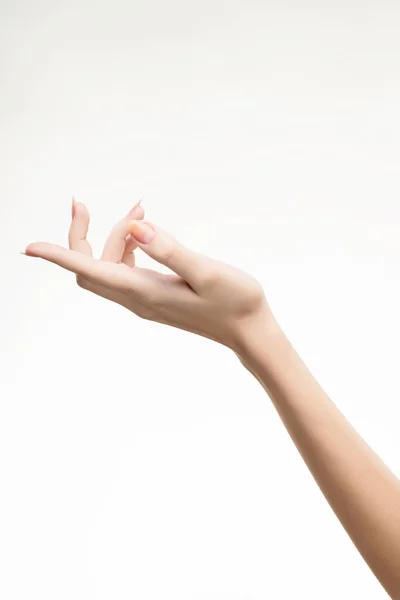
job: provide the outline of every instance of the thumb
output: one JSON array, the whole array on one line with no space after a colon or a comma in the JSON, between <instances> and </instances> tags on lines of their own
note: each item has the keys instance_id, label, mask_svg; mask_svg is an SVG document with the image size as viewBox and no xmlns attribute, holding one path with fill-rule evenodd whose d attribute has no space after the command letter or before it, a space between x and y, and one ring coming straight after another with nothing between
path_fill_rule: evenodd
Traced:
<instances>
[{"instance_id":1,"label":"thumb","mask_svg":"<svg viewBox=\"0 0 400 600\"><path fill-rule=\"evenodd\" d=\"M182 245L170 234L159 227L148 221L132 221L129 228L131 236L136 240L140 249L159 263L165 265L185 280L194 290L199 291L210 273L215 271L212 259L191 250Z\"/></svg>"}]
</instances>

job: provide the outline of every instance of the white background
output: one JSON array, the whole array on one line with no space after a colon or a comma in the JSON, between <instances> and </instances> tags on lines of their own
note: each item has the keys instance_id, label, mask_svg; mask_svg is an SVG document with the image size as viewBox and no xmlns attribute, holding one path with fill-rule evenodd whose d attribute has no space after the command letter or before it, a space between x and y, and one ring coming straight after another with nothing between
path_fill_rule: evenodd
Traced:
<instances>
[{"instance_id":1,"label":"white background","mask_svg":"<svg viewBox=\"0 0 400 600\"><path fill-rule=\"evenodd\" d=\"M98 253L110 228L141 196L148 217L193 248L245 269L261 280L277 318L316 377L351 422L394 471L400 474L399 409L400 200L399 153L400 125L400 5L394 1L176 1L0 1L1 28L1 173L0 177L2 288L0 443L0 594L4 600L39 598L43 600L170 599L179 600L344 599L387 597L348 539L298 455L264 391L227 349L196 336L141 320L121 308L76 287L73 276L50 264L18 254L31 241L66 242L72 194L88 205L92 215L91 240ZM138 265L150 264L150 258L138 255Z\"/></svg>"}]
</instances>

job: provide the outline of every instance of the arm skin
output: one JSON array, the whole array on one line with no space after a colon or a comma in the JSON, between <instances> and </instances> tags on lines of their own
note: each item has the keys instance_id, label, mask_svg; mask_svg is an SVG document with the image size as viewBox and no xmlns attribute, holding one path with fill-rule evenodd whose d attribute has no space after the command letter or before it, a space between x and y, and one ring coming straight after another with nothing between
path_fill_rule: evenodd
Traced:
<instances>
[{"instance_id":1,"label":"arm skin","mask_svg":"<svg viewBox=\"0 0 400 600\"><path fill-rule=\"evenodd\" d=\"M270 397L283 423L325 497L360 553L388 593L395 600L400 599L400 482L356 432L321 388L273 318L247 333L238 356L243 364L259 381Z\"/></svg>"},{"instance_id":2,"label":"arm skin","mask_svg":"<svg viewBox=\"0 0 400 600\"><path fill-rule=\"evenodd\" d=\"M350 425L317 383L278 325L268 305L262 287L253 277L231 266L186 248L167 232L145 220L143 208L138 203L112 230L99 260L95 259L87 237L89 214L85 205L73 201L72 220L69 232L69 249L47 243L31 243L26 250L26 255L44 259L74 273L79 287L119 304L140 317L201 335L224 345L234 351L242 363L259 381L269 395L293 441L330 505L357 548L383 586L394 600L400 600L400 483ZM140 250L173 272L169 275L136 266L134 250Z\"/></svg>"}]
</instances>

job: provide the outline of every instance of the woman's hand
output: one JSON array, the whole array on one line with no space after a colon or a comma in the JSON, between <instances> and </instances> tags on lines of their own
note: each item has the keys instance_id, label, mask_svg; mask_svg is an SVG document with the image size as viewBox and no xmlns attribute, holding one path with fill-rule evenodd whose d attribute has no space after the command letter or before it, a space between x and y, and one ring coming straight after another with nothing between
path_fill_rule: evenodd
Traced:
<instances>
[{"instance_id":1,"label":"woman's hand","mask_svg":"<svg viewBox=\"0 0 400 600\"><path fill-rule=\"evenodd\" d=\"M81 203L73 206L73 218L69 234L70 250L43 242L27 246L26 254L43 258L75 273L80 286L124 306L139 316L193 332L217 341L233 349L244 366L257 378L271 398L284 424L324 495L361 554L392 598L400 600L400 482L365 443L345 419L311 374L273 318L260 285L254 278L235 268L192 251L177 242L171 235L143 219L143 209L138 205L115 226L106 243L101 259L95 260L86 238L89 222L88 212ZM168 275L135 266L133 250L137 247L175 273Z\"/></svg>"},{"instance_id":2,"label":"woman's hand","mask_svg":"<svg viewBox=\"0 0 400 600\"><path fill-rule=\"evenodd\" d=\"M69 249L46 243L32 243L25 250L26 255L45 259L75 273L80 287L122 305L140 317L190 331L226 345L235 351L239 351L247 332L254 329L271 317L262 287L253 277L234 267L186 248L165 231L143 219L145 213L139 203L114 227L106 243L100 259L95 259L86 237L89 225L89 213L83 204L73 202L72 219L69 234ZM174 274L166 274L135 266L135 257L133 251L138 247L153 259L169 268Z\"/></svg>"}]
</instances>

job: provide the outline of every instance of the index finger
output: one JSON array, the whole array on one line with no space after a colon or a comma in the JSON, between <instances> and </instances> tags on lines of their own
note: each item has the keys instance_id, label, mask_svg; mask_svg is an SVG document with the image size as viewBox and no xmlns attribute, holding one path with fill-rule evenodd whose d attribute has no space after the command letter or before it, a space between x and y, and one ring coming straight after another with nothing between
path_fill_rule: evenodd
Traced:
<instances>
[{"instance_id":1,"label":"index finger","mask_svg":"<svg viewBox=\"0 0 400 600\"><path fill-rule=\"evenodd\" d=\"M42 258L78 275L103 285L115 288L132 288L135 276L134 272L123 266L104 262L93 258L75 250L70 250L58 245L40 242L28 245L25 251L26 256Z\"/></svg>"}]
</instances>

